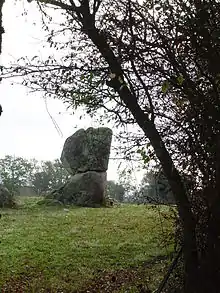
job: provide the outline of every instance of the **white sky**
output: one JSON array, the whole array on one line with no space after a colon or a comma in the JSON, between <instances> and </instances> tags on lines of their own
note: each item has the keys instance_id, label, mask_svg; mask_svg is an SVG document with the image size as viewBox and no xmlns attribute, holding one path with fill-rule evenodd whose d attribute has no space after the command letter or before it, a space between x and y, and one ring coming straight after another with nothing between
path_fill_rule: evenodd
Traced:
<instances>
[{"instance_id":1,"label":"white sky","mask_svg":"<svg viewBox=\"0 0 220 293\"><path fill-rule=\"evenodd\" d=\"M55 127L46 110L43 95L30 93L26 88L16 84L11 85L11 81L3 81L0 85L0 102L3 108L3 113L0 119L0 135L1 139L0 150L0 157L7 155L21 156L27 158L35 158L38 160L52 160L60 157L63 145L66 138L72 134L78 129L97 125L89 118L84 121L79 120L77 116L69 114L60 100L48 100L48 106L50 113L63 133L63 137L60 136ZM11 0L6 0L3 10L3 25L5 29L5 33L3 36L3 51L0 61L6 64L11 61L15 61L18 57L25 56L43 55L47 52L42 48L43 32L40 28L40 16L35 6L35 3L28 4L26 0L19 0L15 2ZM108 174L108 179L113 180L117 179L117 162L110 160ZM26 7L29 13L25 16L20 16ZM37 25L32 25L35 20Z\"/></svg>"}]
</instances>

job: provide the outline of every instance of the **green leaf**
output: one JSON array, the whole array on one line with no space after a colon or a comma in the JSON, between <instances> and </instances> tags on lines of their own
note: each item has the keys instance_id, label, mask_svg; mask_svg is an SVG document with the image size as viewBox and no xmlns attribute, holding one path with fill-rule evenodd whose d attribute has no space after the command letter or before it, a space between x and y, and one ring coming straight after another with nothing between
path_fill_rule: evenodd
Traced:
<instances>
[{"instance_id":1,"label":"green leaf","mask_svg":"<svg viewBox=\"0 0 220 293\"><path fill-rule=\"evenodd\" d=\"M149 157L145 157L144 160L144 164L146 164L150 162L151 158Z\"/></svg>"},{"instance_id":2,"label":"green leaf","mask_svg":"<svg viewBox=\"0 0 220 293\"><path fill-rule=\"evenodd\" d=\"M181 75L177 77L177 83L181 86L183 84L184 80L183 76Z\"/></svg>"},{"instance_id":3,"label":"green leaf","mask_svg":"<svg viewBox=\"0 0 220 293\"><path fill-rule=\"evenodd\" d=\"M94 76L93 72L90 72L89 81L91 82Z\"/></svg>"},{"instance_id":4,"label":"green leaf","mask_svg":"<svg viewBox=\"0 0 220 293\"><path fill-rule=\"evenodd\" d=\"M166 94L170 86L169 82L167 80L163 82L162 87L162 91L165 95Z\"/></svg>"}]
</instances>

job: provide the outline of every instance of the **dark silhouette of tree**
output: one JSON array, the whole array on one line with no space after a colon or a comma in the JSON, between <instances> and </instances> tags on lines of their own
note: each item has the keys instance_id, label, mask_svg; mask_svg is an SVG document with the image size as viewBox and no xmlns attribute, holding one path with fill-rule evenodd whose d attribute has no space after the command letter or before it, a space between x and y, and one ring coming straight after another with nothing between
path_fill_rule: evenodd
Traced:
<instances>
[{"instance_id":1,"label":"dark silhouette of tree","mask_svg":"<svg viewBox=\"0 0 220 293\"><path fill-rule=\"evenodd\" d=\"M175 204L175 203L172 192L167 179L164 175L162 171L163 170L156 170L154 171L152 170L146 173L145 173L141 182L141 186L137 194L137 200L139 203L164 204Z\"/></svg>"},{"instance_id":2,"label":"dark silhouette of tree","mask_svg":"<svg viewBox=\"0 0 220 293\"><path fill-rule=\"evenodd\" d=\"M5 1L6 0L0 0L0 55L2 52L2 36L4 32L4 30L2 20L2 13L3 5Z\"/></svg>"}]
</instances>

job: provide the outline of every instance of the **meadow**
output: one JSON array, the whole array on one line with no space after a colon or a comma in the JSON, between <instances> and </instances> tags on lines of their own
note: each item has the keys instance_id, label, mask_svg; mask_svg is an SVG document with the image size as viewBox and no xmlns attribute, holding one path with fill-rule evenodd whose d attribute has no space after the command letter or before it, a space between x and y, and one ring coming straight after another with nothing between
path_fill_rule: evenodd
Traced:
<instances>
[{"instance_id":1,"label":"meadow","mask_svg":"<svg viewBox=\"0 0 220 293\"><path fill-rule=\"evenodd\" d=\"M169 262L169 256L172 251L172 245L163 245L171 228L171 222L167 220L154 208L150 206L125 204L109 208L105 208L55 207L38 205L39 197L18 197L18 207L14 209L1 209L0 230L0 292L19 292L35 293L40 292L120 292L141 292L141 288L148 288L154 290L159 283L166 267ZM162 212L167 213L166 206Z\"/></svg>"}]
</instances>

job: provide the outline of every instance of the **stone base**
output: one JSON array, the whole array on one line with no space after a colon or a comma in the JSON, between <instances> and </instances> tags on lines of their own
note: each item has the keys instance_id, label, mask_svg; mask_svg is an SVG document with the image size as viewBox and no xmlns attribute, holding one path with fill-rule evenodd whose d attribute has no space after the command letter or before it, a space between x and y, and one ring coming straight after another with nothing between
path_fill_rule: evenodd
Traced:
<instances>
[{"instance_id":1,"label":"stone base","mask_svg":"<svg viewBox=\"0 0 220 293\"><path fill-rule=\"evenodd\" d=\"M105 201L105 192L107 179L106 172L102 172L88 171L89 172L75 174L75 175L71 177L70 181L63 186L59 189L52 192L49 197L55 199L64 204L71 204L79 206L90 207L100 207L104 205Z\"/></svg>"}]
</instances>

